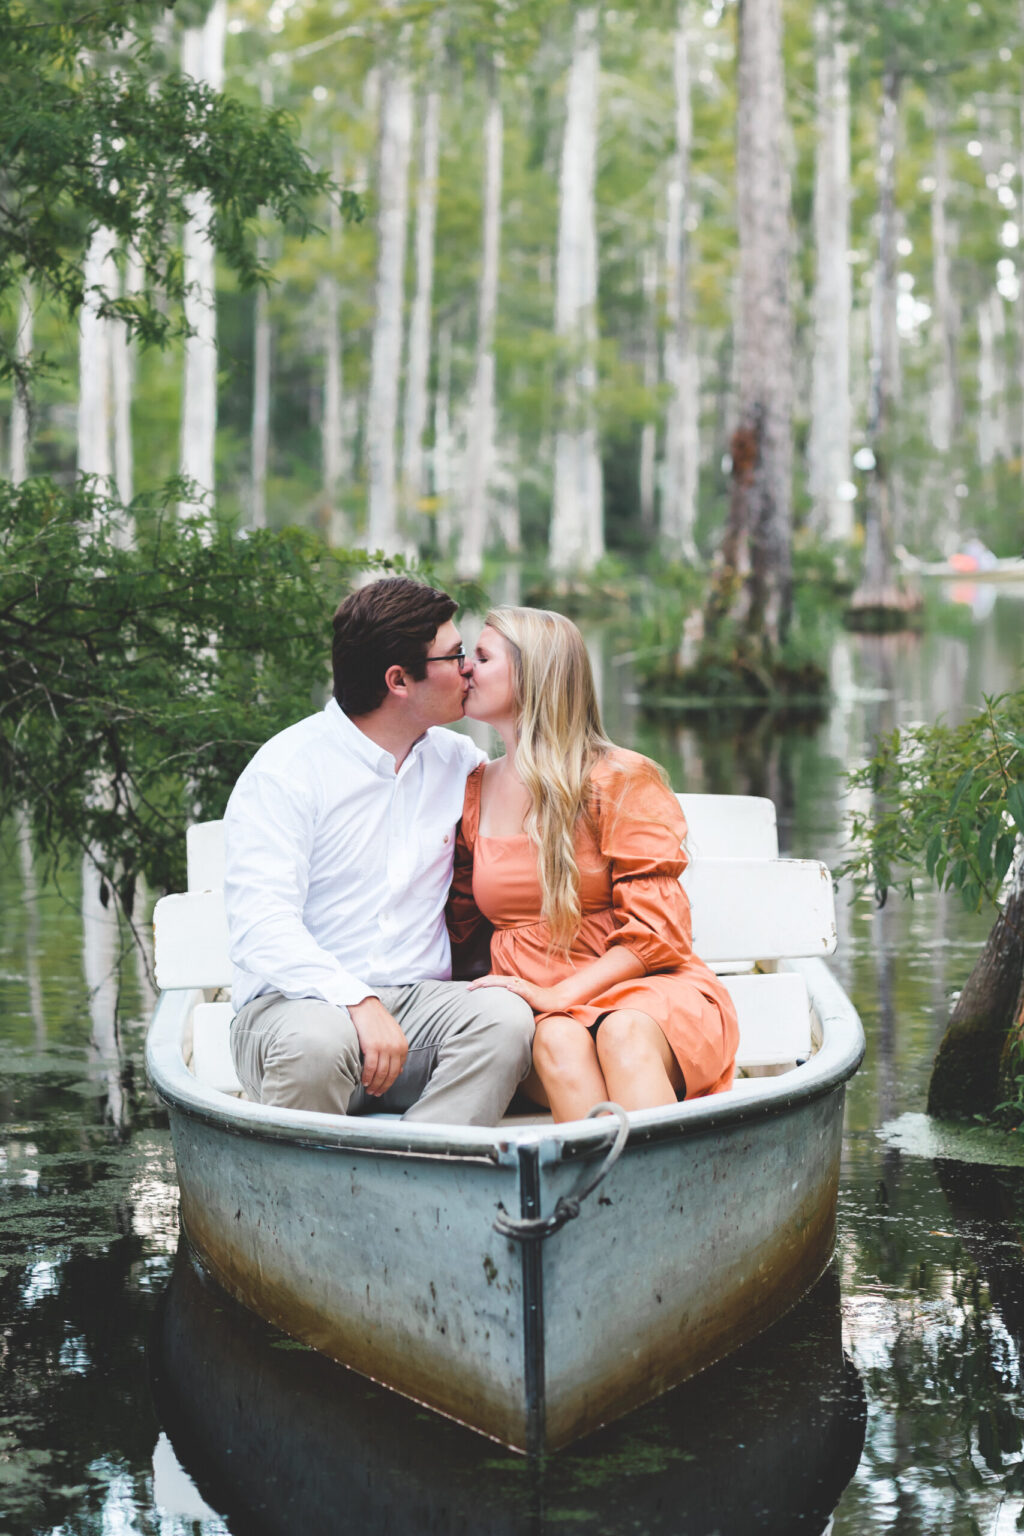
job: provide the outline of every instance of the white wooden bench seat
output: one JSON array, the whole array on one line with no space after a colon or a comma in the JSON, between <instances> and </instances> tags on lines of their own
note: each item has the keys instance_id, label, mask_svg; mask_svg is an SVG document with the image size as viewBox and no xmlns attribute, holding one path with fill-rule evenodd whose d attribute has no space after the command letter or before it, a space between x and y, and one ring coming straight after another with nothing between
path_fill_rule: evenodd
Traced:
<instances>
[{"instance_id":1,"label":"white wooden bench seat","mask_svg":"<svg viewBox=\"0 0 1024 1536\"><path fill-rule=\"evenodd\" d=\"M694 950L722 974L736 1005L741 1034L737 1063L740 1073L778 1072L806 1059L812 1050L810 1005L804 980L793 972L774 972L777 960L832 954L836 944L833 886L828 870L816 861L779 860L773 802L751 797L680 795L689 826L687 844L691 862L682 880L692 905ZM230 986L231 977L223 897L223 824L211 821L188 830L188 892L162 898L154 913L157 982L161 989L195 989L210 993ZM196 1005L193 1021L192 1070L208 1086L227 1092L240 1092L229 1049L230 1002L209 1001Z\"/></svg>"}]
</instances>

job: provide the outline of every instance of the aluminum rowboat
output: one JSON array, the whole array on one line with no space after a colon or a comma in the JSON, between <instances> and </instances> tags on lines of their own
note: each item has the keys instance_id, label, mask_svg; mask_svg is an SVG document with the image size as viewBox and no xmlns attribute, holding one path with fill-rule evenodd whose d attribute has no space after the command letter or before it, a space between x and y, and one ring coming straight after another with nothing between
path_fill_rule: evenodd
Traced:
<instances>
[{"instance_id":1,"label":"aluminum rowboat","mask_svg":"<svg viewBox=\"0 0 1024 1536\"><path fill-rule=\"evenodd\" d=\"M728 1093L631 1115L626 1149L598 1188L573 1211L573 1195L595 1177L617 1124L608 1120L475 1128L426 1126L374 1116L351 1118L259 1106L204 1086L185 1065L192 1010L204 993L182 989L161 994L146 1046L149 1076L168 1110L179 1176L182 1229L203 1266L237 1299L284 1330L361 1373L516 1449L532 1453L557 1449L676 1385L743 1344L792 1307L824 1272L834 1245L845 1085L863 1057L863 1034L855 1009L821 959L780 961L807 983L818 1047L806 1062L781 1075L751 1079ZM529 1227L557 1209L569 1219L543 1237Z\"/></svg>"}]
</instances>

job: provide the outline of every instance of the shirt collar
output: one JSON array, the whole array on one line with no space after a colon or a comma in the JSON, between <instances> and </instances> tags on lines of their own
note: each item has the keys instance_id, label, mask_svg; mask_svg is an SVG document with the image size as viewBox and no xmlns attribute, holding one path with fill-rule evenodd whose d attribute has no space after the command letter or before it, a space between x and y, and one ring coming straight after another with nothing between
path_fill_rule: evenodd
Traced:
<instances>
[{"instance_id":1,"label":"shirt collar","mask_svg":"<svg viewBox=\"0 0 1024 1536\"><path fill-rule=\"evenodd\" d=\"M396 776L394 755L373 741L342 710L336 699L332 696L325 706L325 713L335 729L339 731L345 747L379 775L393 780ZM400 776L419 756L427 739L426 733L413 744L399 771Z\"/></svg>"}]
</instances>

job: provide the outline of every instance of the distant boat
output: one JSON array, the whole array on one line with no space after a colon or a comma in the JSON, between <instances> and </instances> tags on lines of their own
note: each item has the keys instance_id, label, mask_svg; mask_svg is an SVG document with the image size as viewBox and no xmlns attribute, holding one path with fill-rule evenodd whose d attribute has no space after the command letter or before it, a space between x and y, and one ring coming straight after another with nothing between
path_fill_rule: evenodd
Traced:
<instances>
[{"instance_id":1,"label":"distant boat","mask_svg":"<svg viewBox=\"0 0 1024 1536\"><path fill-rule=\"evenodd\" d=\"M533 1453L559 1448L660 1394L738 1348L783 1315L821 1276L833 1253L845 1090L864 1053L858 1014L821 957L836 947L832 877L821 863L778 859L774 806L767 799L682 795L692 862L684 880L693 908L695 950L726 975L740 1016L742 1079L726 1093L620 1117L555 1125L541 1113L491 1128L432 1125L379 1115L339 1116L262 1106L231 1095L231 1057L219 1067L205 1037L211 1027L225 1038L231 1006L207 1000L229 977L216 823L192 830L210 857L190 861L188 894L163 898L156 910L158 1002L147 1041L148 1074L168 1109L177 1165L184 1233L205 1269L251 1310L338 1361L513 1448Z\"/></svg>"},{"instance_id":2,"label":"distant boat","mask_svg":"<svg viewBox=\"0 0 1024 1536\"><path fill-rule=\"evenodd\" d=\"M979 544L975 547L968 546L943 561L931 562L922 561L900 546L896 552L902 568L906 573L948 580L993 583L1024 583L1024 557L999 558Z\"/></svg>"}]
</instances>

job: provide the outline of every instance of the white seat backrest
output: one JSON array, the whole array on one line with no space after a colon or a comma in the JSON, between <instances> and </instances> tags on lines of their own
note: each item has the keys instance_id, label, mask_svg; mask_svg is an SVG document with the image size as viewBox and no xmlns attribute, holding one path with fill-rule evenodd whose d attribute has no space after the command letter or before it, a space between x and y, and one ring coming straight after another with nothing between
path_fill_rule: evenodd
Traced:
<instances>
[{"instance_id":1,"label":"white seat backrest","mask_svg":"<svg viewBox=\"0 0 1024 1536\"><path fill-rule=\"evenodd\" d=\"M778 839L775 804L771 799L749 796L681 793L677 796L687 822L686 848L691 858L715 858L774 859L778 857Z\"/></svg>"},{"instance_id":2,"label":"white seat backrest","mask_svg":"<svg viewBox=\"0 0 1024 1536\"><path fill-rule=\"evenodd\" d=\"M691 901L694 951L708 963L823 956L835 951L837 939L833 884L827 867L815 861L787 860L694 859L680 880Z\"/></svg>"},{"instance_id":3,"label":"white seat backrest","mask_svg":"<svg viewBox=\"0 0 1024 1536\"><path fill-rule=\"evenodd\" d=\"M833 953L836 946L836 926L832 880L825 866L814 861L713 859L696 859L681 879L691 901L694 951L709 964L815 956ZM226 915L221 890L203 890L165 897L158 902L154 913L156 976L160 988L210 988L231 984Z\"/></svg>"},{"instance_id":4,"label":"white seat backrest","mask_svg":"<svg viewBox=\"0 0 1024 1536\"><path fill-rule=\"evenodd\" d=\"M750 796L682 793L677 796L687 821L687 848L691 858L719 858L772 859L779 857L775 805L769 798ZM224 862L223 821L210 821L189 826L186 835L189 891L214 890L223 888Z\"/></svg>"},{"instance_id":5,"label":"white seat backrest","mask_svg":"<svg viewBox=\"0 0 1024 1536\"><path fill-rule=\"evenodd\" d=\"M187 886L189 891L219 890L223 888L224 878L224 825L222 821L210 821L190 825L186 830Z\"/></svg>"},{"instance_id":6,"label":"white seat backrest","mask_svg":"<svg viewBox=\"0 0 1024 1536\"><path fill-rule=\"evenodd\" d=\"M161 989L214 988L232 984L232 968L228 956L228 930L222 890L205 890L165 896L157 902L154 911L154 945L156 982Z\"/></svg>"}]
</instances>

